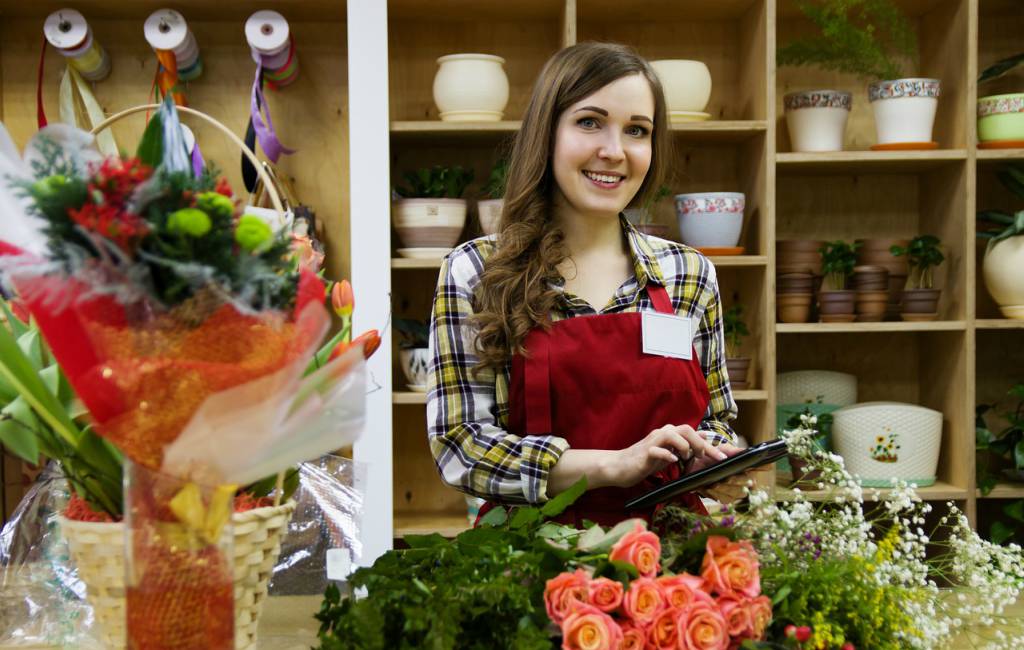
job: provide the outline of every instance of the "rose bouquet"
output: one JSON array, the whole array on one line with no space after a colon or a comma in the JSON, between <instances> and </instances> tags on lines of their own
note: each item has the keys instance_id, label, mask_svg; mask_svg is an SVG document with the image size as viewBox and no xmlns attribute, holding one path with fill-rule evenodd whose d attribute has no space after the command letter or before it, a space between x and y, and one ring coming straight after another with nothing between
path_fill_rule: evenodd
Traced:
<instances>
[{"instance_id":1,"label":"rose bouquet","mask_svg":"<svg viewBox=\"0 0 1024 650\"><path fill-rule=\"evenodd\" d=\"M145 648L175 638L188 647L233 647L231 569L221 545L237 488L349 443L361 432L365 402L364 346L353 346L331 360L331 350L317 352L329 326L323 281L296 261L289 236L241 210L227 185L211 168L195 171L187 157L174 104L165 102L149 121L135 159L102 158L93 148L91 135L63 125L48 127L32 138L22 159L0 127L0 206L5 218L0 249L0 268L39 329L63 376L89 414L74 419L60 398L60 374L49 381L22 364L0 364L0 372L38 421L62 441L56 453L63 464L82 460L74 491L99 510L117 511L114 486L96 480L95 464L113 465L125 455L126 490L124 509L129 530L128 635Z\"/></svg>"}]
</instances>

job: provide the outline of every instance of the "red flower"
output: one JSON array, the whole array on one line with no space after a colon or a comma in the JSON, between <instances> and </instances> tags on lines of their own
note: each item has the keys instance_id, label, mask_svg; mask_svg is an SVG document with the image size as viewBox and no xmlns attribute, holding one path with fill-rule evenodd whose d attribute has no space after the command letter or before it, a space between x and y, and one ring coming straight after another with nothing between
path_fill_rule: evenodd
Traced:
<instances>
[{"instance_id":1,"label":"red flower","mask_svg":"<svg viewBox=\"0 0 1024 650\"><path fill-rule=\"evenodd\" d=\"M122 159L112 157L106 159L97 167L92 170L92 178L88 185L90 192L98 191L103 194L104 203L122 206L130 196L137 186L150 177L153 170L136 158Z\"/></svg>"},{"instance_id":2,"label":"red flower","mask_svg":"<svg viewBox=\"0 0 1024 650\"><path fill-rule=\"evenodd\" d=\"M82 228L96 233L112 241L125 252L129 253L133 252L135 246L149 231L149 226L141 217L124 211L120 208L110 204L100 205L87 203L78 209L69 208L68 213L71 219Z\"/></svg>"},{"instance_id":3,"label":"red flower","mask_svg":"<svg viewBox=\"0 0 1024 650\"><path fill-rule=\"evenodd\" d=\"M233 193L229 184L226 178L222 177L217 180L214 191L220 194L229 198L233 198Z\"/></svg>"}]
</instances>

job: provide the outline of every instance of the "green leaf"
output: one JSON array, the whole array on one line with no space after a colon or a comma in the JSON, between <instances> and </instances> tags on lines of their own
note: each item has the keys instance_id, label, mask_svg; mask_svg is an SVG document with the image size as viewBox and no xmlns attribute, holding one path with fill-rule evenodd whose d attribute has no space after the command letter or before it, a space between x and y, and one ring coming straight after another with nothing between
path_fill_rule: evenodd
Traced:
<instances>
[{"instance_id":1,"label":"green leaf","mask_svg":"<svg viewBox=\"0 0 1024 650\"><path fill-rule=\"evenodd\" d=\"M626 534L634 530L637 523L644 521L639 519L629 519L621 522L606 532L602 532L598 535L594 535L593 531L601 531L600 527L596 526L588 530L586 534L578 541L578 548L582 551L589 553L606 553Z\"/></svg>"},{"instance_id":2,"label":"green leaf","mask_svg":"<svg viewBox=\"0 0 1024 650\"><path fill-rule=\"evenodd\" d=\"M0 442L10 451L30 464L35 464L39 462L38 428L40 424L23 398L19 397L7 405L0 413Z\"/></svg>"},{"instance_id":3,"label":"green leaf","mask_svg":"<svg viewBox=\"0 0 1024 650\"><path fill-rule=\"evenodd\" d=\"M333 351L346 335L348 333L343 330L336 334L318 350L304 372L303 376L307 376L326 364L332 351Z\"/></svg>"},{"instance_id":4,"label":"green leaf","mask_svg":"<svg viewBox=\"0 0 1024 650\"><path fill-rule=\"evenodd\" d=\"M60 393L61 374L58 366L55 363L39 371L39 375L48 389L54 396L59 397Z\"/></svg>"},{"instance_id":5,"label":"green leaf","mask_svg":"<svg viewBox=\"0 0 1024 650\"><path fill-rule=\"evenodd\" d=\"M784 585L773 595L771 603L773 607L777 606L780 603L790 594L792 590L790 585Z\"/></svg>"},{"instance_id":6,"label":"green leaf","mask_svg":"<svg viewBox=\"0 0 1024 650\"><path fill-rule=\"evenodd\" d=\"M990 538L993 543L998 544L1002 544L1014 536L1014 530L1002 522L997 521L990 526Z\"/></svg>"},{"instance_id":7,"label":"green leaf","mask_svg":"<svg viewBox=\"0 0 1024 650\"><path fill-rule=\"evenodd\" d=\"M999 77L1020 64L1024 63L1024 53L1020 53L1000 60L987 67L979 76L978 83L994 79Z\"/></svg>"},{"instance_id":8,"label":"green leaf","mask_svg":"<svg viewBox=\"0 0 1024 650\"><path fill-rule=\"evenodd\" d=\"M34 367L37 372L43 369L43 360L42 343L39 331L35 328L27 331L17 338L18 345L22 352Z\"/></svg>"},{"instance_id":9,"label":"green leaf","mask_svg":"<svg viewBox=\"0 0 1024 650\"><path fill-rule=\"evenodd\" d=\"M410 548L433 548L448 545L448 540L438 533L432 533L425 535L407 535L404 539Z\"/></svg>"},{"instance_id":10,"label":"green leaf","mask_svg":"<svg viewBox=\"0 0 1024 650\"><path fill-rule=\"evenodd\" d=\"M14 336L17 338L29 330L29 325L16 317L7 300L0 300L0 307L2 307L3 312L9 326Z\"/></svg>"},{"instance_id":11,"label":"green leaf","mask_svg":"<svg viewBox=\"0 0 1024 650\"><path fill-rule=\"evenodd\" d=\"M1014 458L1015 464L1017 469L1024 469L1024 439L1018 441L1014 448Z\"/></svg>"},{"instance_id":12,"label":"green leaf","mask_svg":"<svg viewBox=\"0 0 1024 650\"><path fill-rule=\"evenodd\" d=\"M495 527L503 525L507 520L507 512L505 508L501 507L495 507L487 512L480 520L479 525L480 527L487 526Z\"/></svg>"},{"instance_id":13,"label":"green leaf","mask_svg":"<svg viewBox=\"0 0 1024 650\"><path fill-rule=\"evenodd\" d=\"M541 513L546 517L554 517L560 514L586 492L587 481L585 475L566 490L548 501L541 507Z\"/></svg>"},{"instance_id":14,"label":"green leaf","mask_svg":"<svg viewBox=\"0 0 1024 650\"><path fill-rule=\"evenodd\" d=\"M977 480L978 484L978 488L981 492L983 496L987 496L998 483L998 479L995 475L988 473L980 474Z\"/></svg>"},{"instance_id":15,"label":"green leaf","mask_svg":"<svg viewBox=\"0 0 1024 650\"><path fill-rule=\"evenodd\" d=\"M1024 499L1020 500L1016 500L1003 507L1003 512L1009 517L1020 522L1024 522Z\"/></svg>"},{"instance_id":16,"label":"green leaf","mask_svg":"<svg viewBox=\"0 0 1024 650\"><path fill-rule=\"evenodd\" d=\"M160 164L162 158L163 136L163 118L159 111L152 115L145 129L136 152L136 155L143 164L155 168Z\"/></svg>"},{"instance_id":17,"label":"green leaf","mask_svg":"<svg viewBox=\"0 0 1024 650\"><path fill-rule=\"evenodd\" d=\"M515 529L523 528L540 520L541 516L541 512L538 508L521 507L517 508L509 524L510 528Z\"/></svg>"},{"instance_id":18,"label":"green leaf","mask_svg":"<svg viewBox=\"0 0 1024 650\"><path fill-rule=\"evenodd\" d=\"M986 427L978 426L976 429L976 449L981 450L985 450L989 448L994 436L993 432Z\"/></svg>"}]
</instances>

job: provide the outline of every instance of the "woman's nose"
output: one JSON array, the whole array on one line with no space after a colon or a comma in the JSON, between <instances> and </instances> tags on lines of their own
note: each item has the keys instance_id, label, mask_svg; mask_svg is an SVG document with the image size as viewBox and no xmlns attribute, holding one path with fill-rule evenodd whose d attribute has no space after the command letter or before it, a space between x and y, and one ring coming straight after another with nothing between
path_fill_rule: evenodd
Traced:
<instances>
[{"instance_id":1,"label":"woman's nose","mask_svg":"<svg viewBox=\"0 0 1024 650\"><path fill-rule=\"evenodd\" d=\"M599 158L607 160L618 161L624 157L624 153L619 135L609 130L600 146L598 153Z\"/></svg>"}]
</instances>

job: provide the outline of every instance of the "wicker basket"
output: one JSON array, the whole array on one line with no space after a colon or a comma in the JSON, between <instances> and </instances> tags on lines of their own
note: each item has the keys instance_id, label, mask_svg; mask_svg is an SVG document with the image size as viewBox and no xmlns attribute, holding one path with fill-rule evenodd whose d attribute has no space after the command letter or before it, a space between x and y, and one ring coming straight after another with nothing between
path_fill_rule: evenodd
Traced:
<instances>
[{"instance_id":1,"label":"wicker basket","mask_svg":"<svg viewBox=\"0 0 1024 650\"><path fill-rule=\"evenodd\" d=\"M235 620L236 650L255 649L259 618L273 568L280 553L282 540L295 505L293 500L281 505L264 507L234 514L232 519L233 533ZM61 518L59 523L68 542L71 556L87 589L87 599L93 607L104 647L124 648L126 643L125 588L125 529L123 523L94 523L74 521Z\"/></svg>"}]
</instances>

